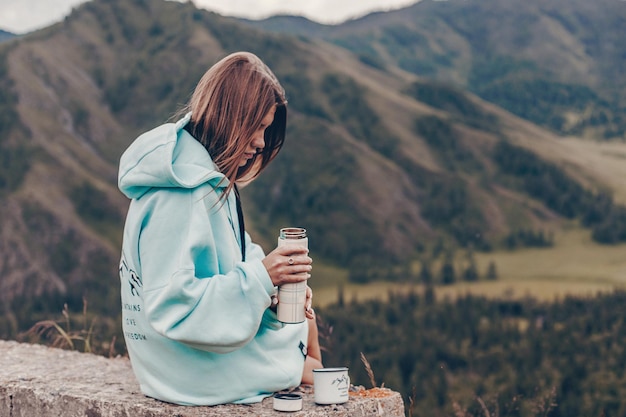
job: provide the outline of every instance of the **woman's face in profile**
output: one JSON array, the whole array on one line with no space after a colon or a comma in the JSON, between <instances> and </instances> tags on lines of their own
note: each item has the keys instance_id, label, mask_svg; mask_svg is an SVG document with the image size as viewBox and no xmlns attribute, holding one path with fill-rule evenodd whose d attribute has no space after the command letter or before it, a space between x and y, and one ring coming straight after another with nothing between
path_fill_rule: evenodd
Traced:
<instances>
[{"instance_id":1,"label":"woman's face in profile","mask_svg":"<svg viewBox=\"0 0 626 417\"><path fill-rule=\"evenodd\" d=\"M265 130L273 123L276 106L273 106L264 117L261 124L258 129L254 132L250 142L239 164L239 168L245 166L250 160L254 158L255 154L261 151L265 146Z\"/></svg>"}]
</instances>

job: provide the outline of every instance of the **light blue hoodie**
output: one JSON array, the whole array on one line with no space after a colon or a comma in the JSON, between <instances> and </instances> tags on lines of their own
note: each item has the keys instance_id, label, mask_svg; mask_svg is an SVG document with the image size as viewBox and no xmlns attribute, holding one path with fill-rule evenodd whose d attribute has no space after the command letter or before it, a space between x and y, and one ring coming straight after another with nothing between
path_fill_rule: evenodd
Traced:
<instances>
[{"instance_id":1,"label":"light blue hoodie","mask_svg":"<svg viewBox=\"0 0 626 417\"><path fill-rule=\"evenodd\" d=\"M120 270L123 329L132 367L144 394L164 401L186 405L213 405L233 402L242 403L258 402L271 393L300 385L308 328L306 323L284 325L277 321L276 314L268 308L276 289L261 261L265 255L259 245L253 244L246 232L246 261L242 262L239 230L234 192L224 200L219 200L229 182L216 168L205 148L182 128L190 120L188 116L177 123L164 124L138 137L121 157L118 184L120 189L131 201L125 226Z\"/></svg>"}]
</instances>

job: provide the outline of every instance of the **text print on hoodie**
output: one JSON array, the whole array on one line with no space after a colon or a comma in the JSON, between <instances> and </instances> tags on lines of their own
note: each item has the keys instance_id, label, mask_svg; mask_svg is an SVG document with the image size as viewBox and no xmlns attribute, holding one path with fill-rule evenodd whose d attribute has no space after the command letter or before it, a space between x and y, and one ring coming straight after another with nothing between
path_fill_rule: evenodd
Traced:
<instances>
[{"instance_id":1,"label":"text print on hoodie","mask_svg":"<svg viewBox=\"0 0 626 417\"><path fill-rule=\"evenodd\" d=\"M275 288L261 261L264 256L262 249L245 234L246 261L242 263L239 228L234 193L218 201L229 182L217 169L206 149L183 128L190 119L188 115L180 121L162 125L138 137L121 157L118 184L121 191L131 200L124 231L120 269L123 330L133 370L145 395L165 401L185 405L208 405L258 402L273 392L300 385L305 358L300 346L306 346L308 327L306 323L283 325L269 308Z\"/></svg>"}]
</instances>

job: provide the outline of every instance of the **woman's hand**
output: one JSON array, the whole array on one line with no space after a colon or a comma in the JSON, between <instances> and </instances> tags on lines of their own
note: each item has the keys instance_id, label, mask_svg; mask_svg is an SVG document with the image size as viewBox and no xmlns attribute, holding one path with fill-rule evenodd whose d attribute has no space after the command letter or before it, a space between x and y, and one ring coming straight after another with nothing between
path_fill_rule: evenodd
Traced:
<instances>
[{"instance_id":1,"label":"woman's hand","mask_svg":"<svg viewBox=\"0 0 626 417\"><path fill-rule=\"evenodd\" d=\"M308 255L308 249L303 246L293 244L289 245L283 245L268 254L262 261L274 285L277 286L288 283L295 283L305 281L309 279L311 275L312 265L312 260Z\"/></svg>"},{"instance_id":2,"label":"woman's hand","mask_svg":"<svg viewBox=\"0 0 626 417\"><path fill-rule=\"evenodd\" d=\"M312 319L311 320L315 318L315 313L312 307L312 300L313 296L311 288L307 285L306 292L305 311L305 315L308 319Z\"/></svg>"}]
</instances>

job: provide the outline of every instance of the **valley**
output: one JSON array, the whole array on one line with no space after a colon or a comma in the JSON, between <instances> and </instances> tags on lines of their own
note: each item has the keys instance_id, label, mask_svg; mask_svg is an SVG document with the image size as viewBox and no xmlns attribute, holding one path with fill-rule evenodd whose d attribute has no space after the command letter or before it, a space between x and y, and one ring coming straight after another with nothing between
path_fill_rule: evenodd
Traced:
<instances>
[{"instance_id":1,"label":"valley","mask_svg":"<svg viewBox=\"0 0 626 417\"><path fill-rule=\"evenodd\" d=\"M468 294L496 299L518 299L533 298L540 301L556 301L568 296L583 297L591 297L603 293L626 289L626 245L599 245L591 240L588 231L572 226L571 229L556 234L554 248L524 249L512 251L501 250L488 253L475 253L477 268L482 277L479 281L470 283L461 281L450 285L438 285L433 288L437 299L454 299ZM413 282L405 283L376 282L364 284L357 284L348 282L348 270L316 264L309 285L314 289L316 306L326 307L337 302L339 289L342 288L345 302L355 301L364 301L373 299L386 300L390 292L404 294L413 291L423 294L424 286L420 283ZM485 280L484 275L490 262L494 262L497 268L498 279L494 281ZM462 259L457 259L457 265L462 265ZM435 276L439 265L434 265ZM414 269L419 271L419 263Z\"/></svg>"}]
</instances>

